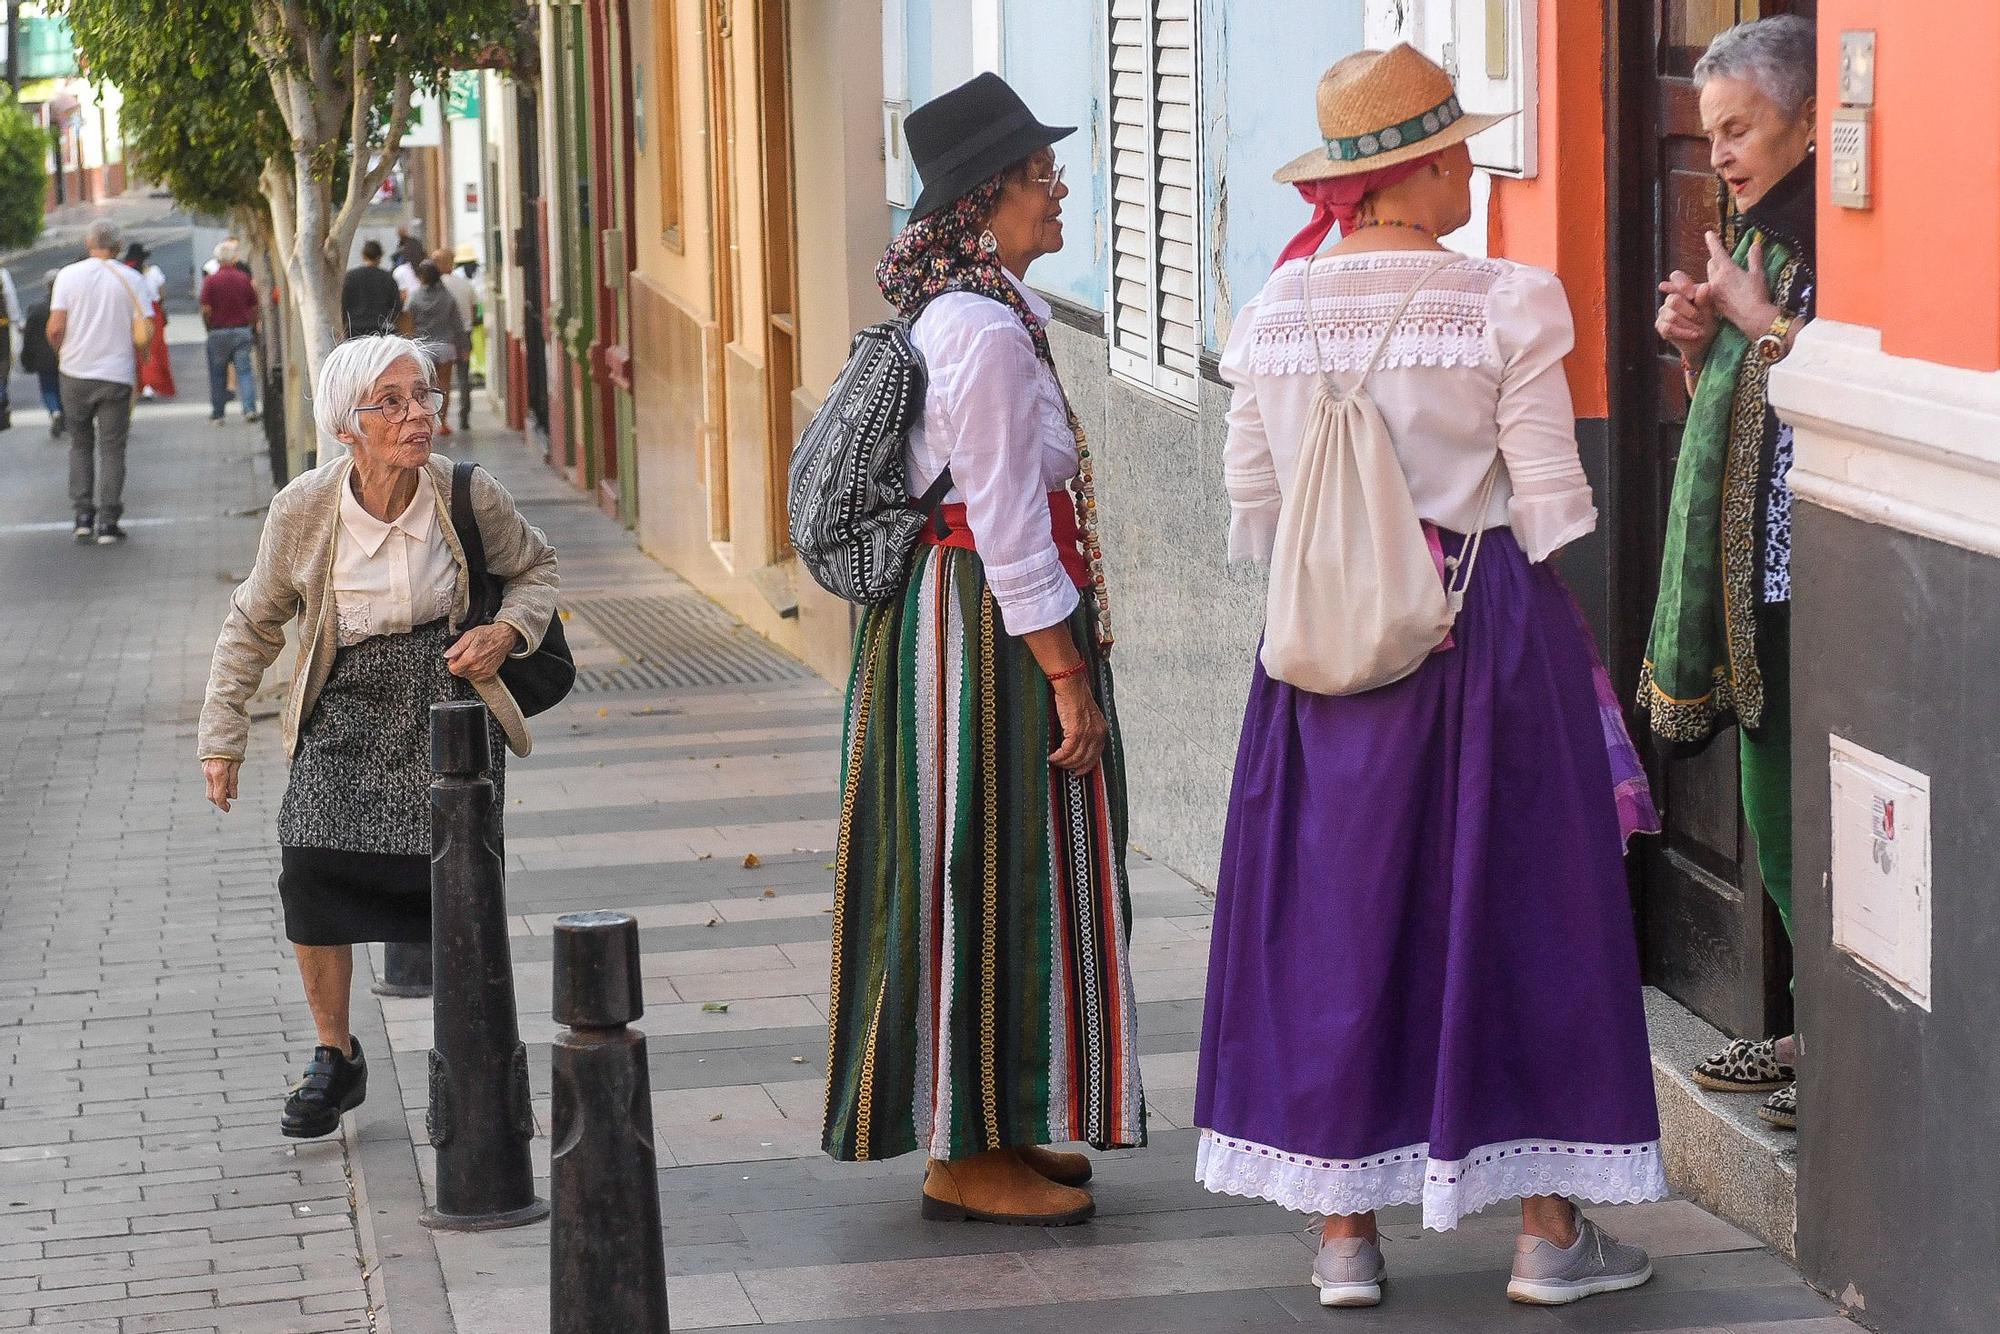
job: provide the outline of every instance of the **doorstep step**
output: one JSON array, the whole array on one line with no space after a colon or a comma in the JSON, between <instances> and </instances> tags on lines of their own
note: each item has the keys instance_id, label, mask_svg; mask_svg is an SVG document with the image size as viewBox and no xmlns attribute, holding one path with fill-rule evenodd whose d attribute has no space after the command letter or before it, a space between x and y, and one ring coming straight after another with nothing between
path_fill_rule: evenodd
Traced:
<instances>
[{"instance_id":1,"label":"doorstep step","mask_svg":"<svg viewBox=\"0 0 2000 1334\"><path fill-rule=\"evenodd\" d=\"M1660 990L1648 986L1644 994L1668 1182L1673 1190L1746 1230L1789 1259L1795 1259L1797 1135L1770 1127L1756 1115L1767 1094L1720 1094L1695 1085L1690 1072L1699 1060L1726 1045L1726 1036Z\"/></svg>"}]
</instances>

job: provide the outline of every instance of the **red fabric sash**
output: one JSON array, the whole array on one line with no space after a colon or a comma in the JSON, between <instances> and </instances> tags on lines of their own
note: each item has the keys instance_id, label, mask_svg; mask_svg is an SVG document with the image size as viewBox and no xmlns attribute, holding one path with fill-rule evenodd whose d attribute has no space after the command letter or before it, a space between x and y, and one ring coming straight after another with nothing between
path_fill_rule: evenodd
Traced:
<instances>
[{"instance_id":1,"label":"red fabric sash","mask_svg":"<svg viewBox=\"0 0 2000 1334\"><path fill-rule=\"evenodd\" d=\"M1082 550L1081 531L1074 497L1067 489L1048 492L1048 501L1051 517L1051 533L1062 564L1074 585L1080 589L1088 588L1091 582L1088 564ZM973 534L967 523L965 505L953 503L938 506L935 521L926 524L921 536L921 544L977 551ZM945 536L939 536L938 529L940 521L946 530Z\"/></svg>"}]
</instances>

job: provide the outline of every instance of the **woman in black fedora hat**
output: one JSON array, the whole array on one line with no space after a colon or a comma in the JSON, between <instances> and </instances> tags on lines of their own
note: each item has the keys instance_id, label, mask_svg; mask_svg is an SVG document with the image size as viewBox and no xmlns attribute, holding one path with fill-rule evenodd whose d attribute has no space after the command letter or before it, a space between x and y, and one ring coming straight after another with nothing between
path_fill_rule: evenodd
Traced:
<instances>
[{"instance_id":1,"label":"woman in black fedora hat","mask_svg":"<svg viewBox=\"0 0 2000 1334\"><path fill-rule=\"evenodd\" d=\"M927 397L905 452L912 495L952 475L901 597L866 611L858 632L847 722L844 814L837 863L826 1150L840 1160L884 1158L922 1149L930 1160L922 1197L926 1217L1026 1224L1078 1223L1093 1211L1087 1158L1044 1146L1074 1141L1109 1149L1145 1141L1128 946L1125 786L1108 659L1110 640L1089 453L1055 374L1046 330L1051 308L1022 281L1031 262L1062 247L1064 184L1053 146L1073 129L1041 124L1003 79L987 73L910 113L904 131L926 187L877 270L883 294L907 317L928 373Z\"/></svg>"}]
</instances>

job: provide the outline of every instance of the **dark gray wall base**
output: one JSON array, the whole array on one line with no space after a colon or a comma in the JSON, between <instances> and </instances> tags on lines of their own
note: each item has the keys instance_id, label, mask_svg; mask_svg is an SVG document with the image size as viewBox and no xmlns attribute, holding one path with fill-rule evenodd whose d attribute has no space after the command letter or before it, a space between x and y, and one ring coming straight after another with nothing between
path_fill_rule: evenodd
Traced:
<instances>
[{"instance_id":1,"label":"dark gray wall base","mask_svg":"<svg viewBox=\"0 0 2000 1334\"><path fill-rule=\"evenodd\" d=\"M1994 820L1994 793L2000 790L2000 678L1992 663L2000 629L2000 561L1799 503L1794 517L1794 797L1797 1002L1807 1049L1800 1080L1799 1262L1814 1284L1858 1307L1867 1324L1898 1334L1989 1334L2000 1327L2000 1164L1993 1145L1994 1108L2000 1104L2000 823ZM1931 776L1932 1008L1928 1013L1880 983L1831 945L1829 732Z\"/></svg>"}]
</instances>

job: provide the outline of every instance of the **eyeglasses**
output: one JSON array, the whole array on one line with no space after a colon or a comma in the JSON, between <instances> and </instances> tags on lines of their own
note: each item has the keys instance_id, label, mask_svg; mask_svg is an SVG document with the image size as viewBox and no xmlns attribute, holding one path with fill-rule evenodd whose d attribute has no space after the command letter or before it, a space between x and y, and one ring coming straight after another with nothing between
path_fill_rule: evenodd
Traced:
<instances>
[{"instance_id":1,"label":"eyeglasses","mask_svg":"<svg viewBox=\"0 0 2000 1334\"><path fill-rule=\"evenodd\" d=\"M1047 185L1049 197L1053 198L1061 184L1067 167L1059 164L1053 168L1052 173L1044 177L1032 177L1026 178L1032 183Z\"/></svg>"},{"instance_id":2,"label":"eyeglasses","mask_svg":"<svg viewBox=\"0 0 2000 1334\"><path fill-rule=\"evenodd\" d=\"M382 413L385 421L394 424L403 424L415 412L430 416L439 415L446 401L446 393L434 387L419 391L413 399L392 390L377 403L357 406L355 412L378 411Z\"/></svg>"}]
</instances>

